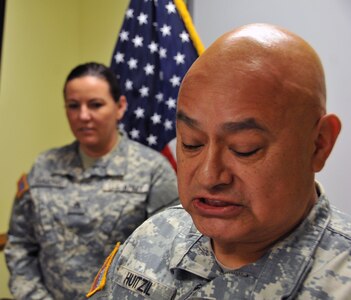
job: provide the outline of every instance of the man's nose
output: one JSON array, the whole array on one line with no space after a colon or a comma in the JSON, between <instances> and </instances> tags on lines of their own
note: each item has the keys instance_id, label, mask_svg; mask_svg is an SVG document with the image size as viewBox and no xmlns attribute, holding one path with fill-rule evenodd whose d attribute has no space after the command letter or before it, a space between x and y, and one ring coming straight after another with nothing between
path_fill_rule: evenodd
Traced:
<instances>
[{"instance_id":1,"label":"man's nose","mask_svg":"<svg viewBox=\"0 0 351 300\"><path fill-rule=\"evenodd\" d=\"M208 146L208 148L204 149L203 155L203 159L199 166L197 176L198 181L204 188L209 189L224 187L231 183L233 179L232 175L225 160L224 149L214 146Z\"/></svg>"}]
</instances>

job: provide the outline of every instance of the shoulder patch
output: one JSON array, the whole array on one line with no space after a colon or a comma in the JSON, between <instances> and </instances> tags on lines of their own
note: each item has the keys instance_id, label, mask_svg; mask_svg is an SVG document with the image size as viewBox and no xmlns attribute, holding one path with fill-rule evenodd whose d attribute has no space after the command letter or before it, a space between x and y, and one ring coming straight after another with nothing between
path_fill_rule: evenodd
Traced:
<instances>
[{"instance_id":1,"label":"shoulder patch","mask_svg":"<svg viewBox=\"0 0 351 300\"><path fill-rule=\"evenodd\" d=\"M114 257L118 251L120 244L120 242L118 242L115 247L109 255L95 277L93 282L89 291L86 295L88 298L94 294L98 291L103 289L105 287L107 274L110 266Z\"/></svg>"},{"instance_id":2,"label":"shoulder patch","mask_svg":"<svg viewBox=\"0 0 351 300\"><path fill-rule=\"evenodd\" d=\"M22 197L25 192L29 190L29 185L27 179L27 175L24 173L20 178L17 183L17 188L16 199L18 199Z\"/></svg>"}]
</instances>

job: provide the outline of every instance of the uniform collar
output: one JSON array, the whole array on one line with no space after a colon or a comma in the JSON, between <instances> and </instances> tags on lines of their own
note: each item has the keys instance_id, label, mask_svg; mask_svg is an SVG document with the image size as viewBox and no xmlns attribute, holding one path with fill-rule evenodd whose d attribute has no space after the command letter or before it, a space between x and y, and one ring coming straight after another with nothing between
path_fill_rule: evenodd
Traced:
<instances>
[{"instance_id":1,"label":"uniform collar","mask_svg":"<svg viewBox=\"0 0 351 300\"><path fill-rule=\"evenodd\" d=\"M84 171L79 154L79 143L76 141L64 148L60 154L60 158L56 160L57 164L54 174L65 176L71 176L77 178L88 178L92 176L104 177L109 176L114 176L121 177L125 175L128 167L128 148L130 140L128 138L125 134L121 134L119 143L110 154L97 160L92 167Z\"/></svg>"},{"instance_id":2,"label":"uniform collar","mask_svg":"<svg viewBox=\"0 0 351 300\"><path fill-rule=\"evenodd\" d=\"M180 270L186 271L207 279L212 279L219 275L221 271L211 251L210 239L199 232L193 224L189 232L188 233L180 232L173 242L170 264L170 270L173 272Z\"/></svg>"}]
</instances>

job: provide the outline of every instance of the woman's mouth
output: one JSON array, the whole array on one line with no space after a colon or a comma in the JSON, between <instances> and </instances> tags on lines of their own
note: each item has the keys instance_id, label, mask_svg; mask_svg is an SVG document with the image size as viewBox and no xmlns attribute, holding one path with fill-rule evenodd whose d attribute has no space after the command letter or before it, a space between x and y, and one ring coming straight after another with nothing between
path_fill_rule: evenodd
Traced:
<instances>
[{"instance_id":1,"label":"woman's mouth","mask_svg":"<svg viewBox=\"0 0 351 300\"><path fill-rule=\"evenodd\" d=\"M94 129L92 128L82 127L84 128L80 128L79 127L78 132L82 134L87 134L89 135L94 132Z\"/></svg>"}]
</instances>

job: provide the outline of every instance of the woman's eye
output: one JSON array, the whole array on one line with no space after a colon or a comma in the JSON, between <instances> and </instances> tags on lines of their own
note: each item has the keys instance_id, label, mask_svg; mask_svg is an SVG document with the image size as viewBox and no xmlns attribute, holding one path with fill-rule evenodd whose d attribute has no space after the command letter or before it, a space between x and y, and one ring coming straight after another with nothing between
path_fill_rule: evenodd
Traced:
<instances>
[{"instance_id":1,"label":"woman's eye","mask_svg":"<svg viewBox=\"0 0 351 300\"><path fill-rule=\"evenodd\" d=\"M93 109L97 109L103 106L103 104L99 102L93 102L89 104L89 107Z\"/></svg>"},{"instance_id":2,"label":"woman's eye","mask_svg":"<svg viewBox=\"0 0 351 300\"><path fill-rule=\"evenodd\" d=\"M79 104L75 103L67 103L66 106L66 108L71 110L78 109L79 108Z\"/></svg>"},{"instance_id":3,"label":"woman's eye","mask_svg":"<svg viewBox=\"0 0 351 300\"><path fill-rule=\"evenodd\" d=\"M251 151L247 151L243 152L232 150L235 154L236 156L243 157L248 157L253 155L257 153L261 148L257 148Z\"/></svg>"}]
</instances>

